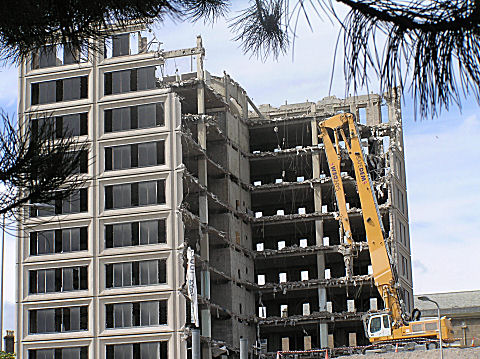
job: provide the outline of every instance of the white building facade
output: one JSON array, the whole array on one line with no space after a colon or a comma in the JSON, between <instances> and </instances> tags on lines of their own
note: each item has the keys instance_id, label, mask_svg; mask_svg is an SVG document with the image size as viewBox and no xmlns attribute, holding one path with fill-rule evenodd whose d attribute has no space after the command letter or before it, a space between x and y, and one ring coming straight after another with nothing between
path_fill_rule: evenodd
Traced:
<instances>
[{"instance_id":1,"label":"white building facade","mask_svg":"<svg viewBox=\"0 0 480 359\"><path fill-rule=\"evenodd\" d=\"M46 115L54 122L57 133L63 129L87 144L88 152L80 171L85 180L82 188L70 200L54 201L55 211L33 210L19 226L17 253L17 336L16 351L19 358L31 359L142 358L185 358L186 344L181 338L185 321L185 300L180 291L184 278L182 255L183 231L177 208L182 199L181 162L181 147L179 143L180 105L178 97L168 89L161 86L156 74L163 60L158 51L147 51L146 38L142 38L140 32L133 32L107 39L108 46L105 54L73 54L67 49L47 47L21 65L19 72L19 120L24 125Z\"/></svg>"}]
</instances>

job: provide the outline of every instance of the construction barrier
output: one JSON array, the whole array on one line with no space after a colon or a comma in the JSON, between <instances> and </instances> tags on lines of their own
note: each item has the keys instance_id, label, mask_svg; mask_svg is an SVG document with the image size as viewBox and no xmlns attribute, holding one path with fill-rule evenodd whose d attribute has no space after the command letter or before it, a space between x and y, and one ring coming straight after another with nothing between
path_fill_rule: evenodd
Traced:
<instances>
[{"instance_id":1,"label":"construction barrier","mask_svg":"<svg viewBox=\"0 0 480 359\"><path fill-rule=\"evenodd\" d=\"M280 359L284 356L282 355L296 354L300 354L321 353L325 353L325 359L327 359L329 358L329 354L328 349L315 349L313 350L293 351L277 351L277 354L276 359Z\"/></svg>"}]
</instances>

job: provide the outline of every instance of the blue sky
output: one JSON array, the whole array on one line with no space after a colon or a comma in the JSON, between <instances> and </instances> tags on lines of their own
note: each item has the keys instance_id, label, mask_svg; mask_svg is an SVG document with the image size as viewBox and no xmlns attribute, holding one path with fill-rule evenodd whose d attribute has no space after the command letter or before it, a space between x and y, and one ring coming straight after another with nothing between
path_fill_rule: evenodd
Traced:
<instances>
[{"instance_id":1,"label":"blue sky","mask_svg":"<svg viewBox=\"0 0 480 359\"><path fill-rule=\"evenodd\" d=\"M466 97L462 113L456 109L442 112L440 116L432 120L414 120L412 102L407 93L403 106L403 113L411 246L412 250L414 293L427 293L479 289L480 259L480 228L477 216L480 211L480 147L478 143L480 136L480 118L478 114L478 106L473 99ZM331 73L338 28L327 21L314 19L314 33L303 24L299 26L294 51L276 60L270 59L264 62L243 54L223 20L214 25L180 23L174 24L170 22L155 29L156 36L166 50L195 46L196 36L201 33L206 50L205 67L213 74L221 75L225 71L243 86L257 105L267 103L273 106L304 101L317 101L328 95L345 96L342 67L336 67L332 89L329 94ZM15 242L13 238L8 238L6 248L6 278L5 287L6 309L5 328L14 329L14 318L15 286L14 282ZM17 69L4 65L0 70L0 108L12 115L16 112L17 90ZM188 61L183 64L179 62L177 66L190 66ZM337 57L341 65L343 60L340 53Z\"/></svg>"}]
</instances>

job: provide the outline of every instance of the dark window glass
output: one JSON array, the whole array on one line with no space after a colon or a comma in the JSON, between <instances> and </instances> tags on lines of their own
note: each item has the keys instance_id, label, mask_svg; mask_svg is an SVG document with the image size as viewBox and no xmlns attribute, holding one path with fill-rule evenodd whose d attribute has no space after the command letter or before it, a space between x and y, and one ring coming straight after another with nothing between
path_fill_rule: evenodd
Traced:
<instances>
[{"instance_id":1,"label":"dark window glass","mask_svg":"<svg viewBox=\"0 0 480 359\"><path fill-rule=\"evenodd\" d=\"M29 271L29 294L36 294L71 291L82 290L88 289L88 271L86 266L82 267L72 267L36 270Z\"/></svg>"},{"instance_id":2,"label":"dark window glass","mask_svg":"<svg viewBox=\"0 0 480 359\"><path fill-rule=\"evenodd\" d=\"M104 115L104 126L105 132L116 132L140 128L150 128L158 126L164 126L164 103L157 103L155 104L150 104L105 110Z\"/></svg>"},{"instance_id":3,"label":"dark window glass","mask_svg":"<svg viewBox=\"0 0 480 359\"><path fill-rule=\"evenodd\" d=\"M141 182L138 184L139 188L138 187L139 193L139 205L142 206L148 205L152 205L157 203L157 185L156 181L148 181L146 182Z\"/></svg>"},{"instance_id":4,"label":"dark window glass","mask_svg":"<svg viewBox=\"0 0 480 359\"><path fill-rule=\"evenodd\" d=\"M88 113L77 114L65 115L61 117L57 117L57 130L57 134L68 137L73 136L88 135ZM61 124L58 120L61 119ZM62 126L58 126L60 124Z\"/></svg>"},{"instance_id":5,"label":"dark window glass","mask_svg":"<svg viewBox=\"0 0 480 359\"><path fill-rule=\"evenodd\" d=\"M88 189L84 188L73 192L69 197L62 199L61 200L60 195L56 200L47 204L54 206L56 208L54 210L49 208L45 209L44 208L38 209L32 207L30 210L30 217L43 216L48 216L64 214L70 214L88 211ZM85 164L81 167L85 170Z\"/></svg>"},{"instance_id":6,"label":"dark window glass","mask_svg":"<svg viewBox=\"0 0 480 359\"><path fill-rule=\"evenodd\" d=\"M31 359L55 359L55 349L39 349L35 350L29 350L28 353L29 353L28 358Z\"/></svg>"},{"instance_id":7,"label":"dark window glass","mask_svg":"<svg viewBox=\"0 0 480 359\"><path fill-rule=\"evenodd\" d=\"M105 170L119 170L131 168L151 166L156 165L160 165L165 163L164 148L164 141L160 141L156 142L152 142L128 145L125 145L105 148Z\"/></svg>"},{"instance_id":8,"label":"dark window glass","mask_svg":"<svg viewBox=\"0 0 480 359\"><path fill-rule=\"evenodd\" d=\"M122 146L118 146L112 147L112 152L113 170L116 170L127 169L131 167L131 146L129 145L126 145Z\"/></svg>"},{"instance_id":9,"label":"dark window glass","mask_svg":"<svg viewBox=\"0 0 480 359\"><path fill-rule=\"evenodd\" d=\"M145 326L155 326L161 324L167 324L166 317L166 311L167 305L165 300L160 301L148 301L129 303L124 303L106 304L106 328L119 328Z\"/></svg>"},{"instance_id":10,"label":"dark window glass","mask_svg":"<svg viewBox=\"0 0 480 359\"><path fill-rule=\"evenodd\" d=\"M30 255L36 255L71 252L83 250L87 250L88 246L87 227L83 227L79 228L61 229L36 232L30 232Z\"/></svg>"},{"instance_id":11,"label":"dark window glass","mask_svg":"<svg viewBox=\"0 0 480 359\"><path fill-rule=\"evenodd\" d=\"M145 68L141 68L137 69L137 89L135 90L141 90L154 89L155 87L155 67L143 67Z\"/></svg>"},{"instance_id":12,"label":"dark window glass","mask_svg":"<svg viewBox=\"0 0 480 359\"><path fill-rule=\"evenodd\" d=\"M104 74L104 95L114 94L140 90L154 89L156 86L155 67L145 67L143 68L133 69L110 72Z\"/></svg>"},{"instance_id":13,"label":"dark window glass","mask_svg":"<svg viewBox=\"0 0 480 359\"><path fill-rule=\"evenodd\" d=\"M125 108L121 108L113 109L112 112L112 131L114 132L126 130L130 129L130 123L131 113L130 108L126 107Z\"/></svg>"},{"instance_id":14,"label":"dark window glass","mask_svg":"<svg viewBox=\"0 0 480 359\"><path fill-rule=\"evenodd\" d=\"M37 254L42 255L40 254L45 254L54 253L54 231L42 231L44 232L39 232L37 235Z\"/></svg>"},{"instance_id":15,"label":"dark window glass","mask_svg":"<svg viewBox=\"0 0 480 359\"><path fill-rule=\"evenodd\" d=\"M154 342L140 343L128 344L106 345L106 359L168 359L168 341L162 341L160 342Z\"/></svg>"},{"instance_id":16,"label":"dark window glass","mask_svg":"<svg viewBox=\"0 0 480 359\"><path fill-rule=\"evenodd\" d=\"M140 285L146 285L157 284L158 282L158 265L156 260L154 261L145 261L139 262L140 281Z\"/></svg>"},{"instance_id":17,"label":"dark window glass","mask_svg":"<svg viewBox=\"0 0 480 359\"><path fill-rule=\"evenodd\" d=\"M105 186L105 209L122 208L126 208L131 207L165 203L165 180L159 180L157 181L149 181L118 185L109 186Z\"/></svg>"},{"instance_id":18,"label":"dark window glass","mask_svg":"<svg viewBox=\"0 0 480 359\"><path fill-rule=\"evenodd\" d=\"M148 104L146 105L142 105L138 106L138 128L149 128L153 127L158 126L156 119L156 104ZM163 107L163 103L159 104Z\"/></svg>"},{"instance_id":19,"label":"dark window glass","mask_svg":"<svg viewBox=\"0 0 480 359\"><path fill-rule=\"evenodd\" d=\"M130 90L130 70L125 70L121 71L116 71L111 73L112 79L112 94L122 93L131 91Z\"/></svg>"},{"instance_id":20,"label":"dark window glass","mask_svg":"<svg viewBox=\"0 0 480 359\"><path fill-rule=\"evenodd\" d=\"M131 185L129 184L125 184L121 185L116 185L112 186L113 188L113 208L123 208L130 207L131 205Z\"/></svg>"},{"instance_id":21,"label":"dark window glass","mask_svg":"<svg viewBox=\"0 0 480 359\"><path fill-rule=\"evenodd\" d=\"M75 114L45 118L31 119L32 132L37 133L39 129L44 128L48 128L44 123L49 123L53 126L52 130L54 130L56 139L57 138L69 137L73 136L88 135L88 113L78 113L80 114Z\"/></svg>"},{"instance_id":22,"label":"dark window glass","mask_svg":"<svg viewBox=\"0 0 480 359\"><path fill-rule=\"evenodd\" d=\"M138 167L143 167L157 165L157 143L155 142L152 142L148 143L144 143L138 144Z\"/></svg>"},{"instance_id":23,"label":"dark window glass","mask_svg":"<svg viewBox=\"0 0 480 359\"><path fill-rule=\"evenodd\" d=\"M71 78L65 79L63 81L63 101L75 100L81 98L81 81L79 77L75 78Z\"/></svg>"},{"instance_id":24,"label":"dark window glass","mask_svg":"<svg viewBox=\"0 0 480 359\"><path fill-rule=\"evenodd\" d=\"M63 200L62 201L62 209L61 214L79 213L80 211L80 193L76 190L70 197Z\"/></svg>"},{"instance_id":25,"label":"dark window glass","mask_svg":"<svg viewBox=\"0 0 480 359\"><path fill-rule=\"evenodd\" d=\"M81 60L81 56L80 49L72 46L66 45L64 48L63 61L65 65L70 64L79 63Z\"/></svg>"},{"instance_id":26,"label":"dark window glass","mask_svg":"<svg viewBox=\"0 0 480 359\"><path fill-rule=\"evenodd\" d=\"M120 247L136 245L142 245L162 243L166 243L166 238L165 219L157 220L137 222L133 222L108 225L105 226L105 236L106 248Z\"/></svg>"},{"instance_id":27,"label":"dark window glass","mask_svg":"<svg viewBox=\"0 0 480 359\"><path fill-rule=\"evenodd\" d=\"M29 310L29 334L45 333L66 332L73 331L88 330L88 308L85 306L67 307L47 309Z\"/></svg>"},{"instance_id":28,"label":"dark window glass","mask_svg":"<svg viewBox=\"0 0 480 359\"><path fill-rule=\"evenodd\" d=\"M105 266L106 272L106 284L107 288L124 287L142 285L153 285L167 282L166 281L166 264L165 260L150 260L146 261L141 261L120 263L108 264Z\"/></svg>"},{"instance_id":29,"label":"dark window glass","mask_svg":"<svg viewBox=\"0 0 480 359\"><path fill-rule=\"evenodd\" d=\"M42 82L38 84L38 100L36 103L40 104L44 104L56 102L56 81L48 81L46 82ZM32 93L33 95L33 90ZM33 105L33 100L32 103Z\"/></svg>"},{"instance_id":30,"label":"dark window glass","mask_svg":"<svg viewBox=\"0 0 480 359\"><path fill-rule=\"evenodd\" d=\"M112 55L113 57L125 55L129 55L130 53L129 44L130 34L126 33L128 34L124 34L116 35L112 36Z\"/></svg>"},{"instance_id":31,"label":"dark window glass","mask_svg":"<svg viewBox=\"0 0 480 359\"><path fill-rule=\"evenodd\" d=\"M57 64L56 50L56 46L54 45L50 45L46 46L43 46L39 51L38 58L38 62L39 68L42 68L56 66Z\"/></svg>"},{"instance_id":32,"label":"dark window glass","mask_svg":"<svg viewBox=\"0 0 480 359\"><path fill-rule=\"evenodd\" d=\"M78 77L36 83L32 84L31 91L31 101L32 105L39 104L47 104L62 101L75 100L88 97L88 76Z\"/></svg>"}]
</instances>

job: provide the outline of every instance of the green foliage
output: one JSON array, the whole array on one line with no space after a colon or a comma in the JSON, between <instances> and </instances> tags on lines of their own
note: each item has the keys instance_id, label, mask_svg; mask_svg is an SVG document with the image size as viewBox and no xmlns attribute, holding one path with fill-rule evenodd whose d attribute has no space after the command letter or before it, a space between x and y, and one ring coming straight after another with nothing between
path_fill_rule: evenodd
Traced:
<instances>
[{"instance_id":1,"label":"green foliage","mask_svg":"<svg viewBox=\"0 0 480 359\"><path fill-rule=\"evenodd\" d=\"M0 359L15 359L15 354L11 353L7 353L2 351L0 351Z\"/></svg>"}]
</instances>

